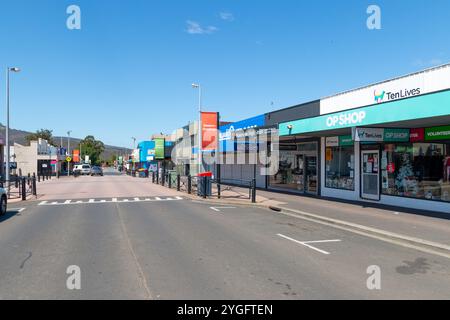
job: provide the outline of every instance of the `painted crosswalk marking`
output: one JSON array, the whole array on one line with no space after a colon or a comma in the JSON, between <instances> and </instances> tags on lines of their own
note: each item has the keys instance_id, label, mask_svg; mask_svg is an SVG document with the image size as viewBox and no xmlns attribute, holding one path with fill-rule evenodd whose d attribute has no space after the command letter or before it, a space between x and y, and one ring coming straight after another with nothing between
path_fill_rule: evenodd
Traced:
<instances>
[{"instance_id":1,"label":"painted crosswalk marking","mask_svg":"<svg viewBox=\"0 0 450 320\"><path fill-rule=\"evenodd\" d=\"M164 197L140 198L136 197L132 200L128 199L120 199L116 198L106 199L96 199L80 200L76 201L72 200L48 201L43 201L38 204L40 206L57 206L68 205L91 204L95 204L118 203L126 203L149 202L172 201L177 201L184 200L184 198L178 196L176 197Z\"/></svg>"}]
</instances>

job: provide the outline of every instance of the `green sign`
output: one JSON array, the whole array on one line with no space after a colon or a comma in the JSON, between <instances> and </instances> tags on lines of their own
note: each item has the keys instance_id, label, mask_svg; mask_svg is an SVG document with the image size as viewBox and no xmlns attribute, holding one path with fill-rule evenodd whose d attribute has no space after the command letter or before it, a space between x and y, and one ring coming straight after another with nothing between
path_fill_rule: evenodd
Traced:
<instances>
[{"instance_id":1,"label":"green sign","mask_svg":"<svg viewBox=\"0 0 450 320\"><path fill-rule=\"evenodd\" d=\"M434 117L445 116L449 115L450 105L450 91L443 91L443 92L416 97L357 109L349 110L341 112L317 117L282 123L279 126L279 130L280 136L287 136L291 135L325 131L338 129L364 126L379 125L387 123Z\"/></svg>"},{"instance_id":2,"label":"green sign","mask_svg":"<svg viewBox=\"0 0 450 320\"><path fill-rule=\"evenodd\" d=\"M450 138L450 126L444 126L442 127L437 127L425 129L425 140L428 141L445 140L449 140Z\"/></svg>"},{"instance_id":3,"label":"green sign","mask_svg":"<svg viewBox=\"0 0 450 320\"><path fill-rule=\"evenodd\" d=\"M340 136L339 139L339 146L353 146L354 144L353 138L350 134L350 136Z\"/></svg>"},{"instance_id":4,"label":"green sign","mask_svg":"<svg viewBox=\"0 0 450 320\"><path fill-rule=\"evenodd\" d=\"M397 129L387 128L385 129L384 130L384 141L387 142L409 142L410 140L410 130L408 129Z\"/></svg>"},{"instance_id":5,"label":"green sign","mask_svg":"<svg viewBox=\"0 0 450 320\"><path fill-rule=\"evenodd\" d=\"M154 140L155 142L155 159L160 160L166 159L165 158L165 139L161 138L159 138Z\"/></svg>"}]
</instances>

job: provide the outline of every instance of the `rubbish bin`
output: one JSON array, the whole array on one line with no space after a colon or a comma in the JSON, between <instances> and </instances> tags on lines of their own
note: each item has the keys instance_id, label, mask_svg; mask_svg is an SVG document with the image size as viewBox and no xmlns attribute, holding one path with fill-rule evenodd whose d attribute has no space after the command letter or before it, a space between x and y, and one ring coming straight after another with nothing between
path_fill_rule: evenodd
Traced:
<instances>
[{"instance_id":1,"label":"rubbish bin","mask_svg":"<svg viewBox=\"0 0 450 320\"><path fill-rule=\"evenodd\" d=\"M198 174L198 188L197 186L198 192L198 196L206 198L212 195L212 176L213 176L212 172L207 172L203 173Z\"/></svg>"}]
</instances>

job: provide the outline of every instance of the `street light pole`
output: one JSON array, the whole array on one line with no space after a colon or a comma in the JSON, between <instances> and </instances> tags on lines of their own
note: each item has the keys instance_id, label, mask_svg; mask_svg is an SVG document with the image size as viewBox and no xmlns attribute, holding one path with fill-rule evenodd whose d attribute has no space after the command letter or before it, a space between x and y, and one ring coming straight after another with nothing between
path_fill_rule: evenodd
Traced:
<instances>
[{"instance_id":1,"label":"street light pole","mask_svg":"<svg viewBox=\"0 0 450 320\"><path fill-rule=\"evenodd\" d=\"M192 87L199 90L198 103L199 120L198 121L198 174L200 174L202 170L202 131L201 124L202 104L202 86L199 84L192 84Z\"/></svg>"},{"instance_id":2,"label":"street light pole","mask_svg":"<svg viewBox=\"0 0 450 320\"><path fill-rule=\"evenodd\" d=\"M67 151L69 157L70 155L70 135L72 131L69 131L67 132L68 136L68 149ZM67 172L68 170L67 174L69 178L70 176L70 162L67 161Z\"/></svg>"},{"instance_id":3,"label":"street light pole","mask_svg":"<svg viewBox=\"0 0 450 320\"><path fill-rule=\"evenodd\" d=\"M6 74L6 98L7 116L7 120L5 136L6 142L6 163L5 182L7 183L8 187L8 194L9 196L9 192L10 170L10 148L9 137L10 115L10 72L16 72L16 73L20 72L20 69L15 67L7 67Z\"/></svg>"}]
</instances>

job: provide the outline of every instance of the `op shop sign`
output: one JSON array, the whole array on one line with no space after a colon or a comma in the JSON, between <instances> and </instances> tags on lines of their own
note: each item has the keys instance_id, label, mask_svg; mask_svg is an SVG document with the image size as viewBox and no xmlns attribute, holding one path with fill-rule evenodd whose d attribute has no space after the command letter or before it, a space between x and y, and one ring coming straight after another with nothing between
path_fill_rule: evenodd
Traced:
<instances>
[{"instance_id":1,"label":"op shop sign","mask_svg":"<svg viewBox=\"0 0 450 320\"><path fill-rule=\"evenodd\" d=\"M336 127L337 125L340 126L356 126L362 123L366 117L366 112L364 111L358 111L360 112L356 112L342 113L338 115L329 116L326 121L326 123L327 127L332 128Z\"/></svg>"}]
</instances>

